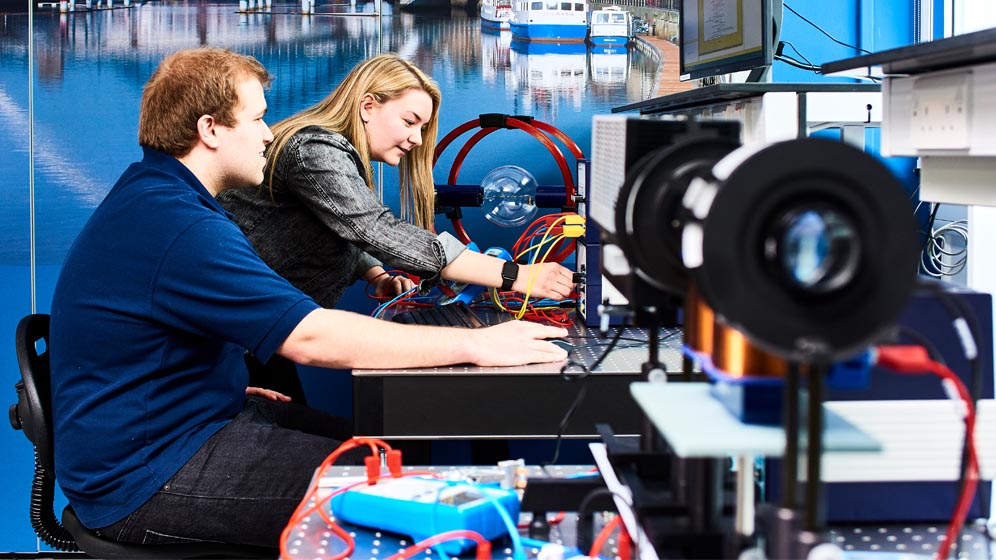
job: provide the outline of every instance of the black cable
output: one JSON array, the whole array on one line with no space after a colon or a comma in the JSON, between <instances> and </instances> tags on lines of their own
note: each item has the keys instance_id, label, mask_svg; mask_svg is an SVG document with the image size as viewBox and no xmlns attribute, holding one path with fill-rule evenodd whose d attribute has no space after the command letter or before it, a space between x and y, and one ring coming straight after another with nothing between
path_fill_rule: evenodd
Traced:
<instances>
[{"instance_id":1,"label":"black cable","mask_svg":"<svg viewBox=\"0 0 996 560\"><path fill-rule=\"evenodd\" d=\"M54 480L42 466L38 454L37 447L34 451L35 457L34 473L30 496L29 515L32 527L43 542L57 550L69 552L76 552L80 550L73 537L55 515L53 508L54 488Z\"/></svg>"},{"instance_id":2,"label":"black cable","mask_svg":"<svg viewBox=\"0 0 996 560\"><path fill-rule=\"evenodd\" d=\"M587 553L592 546L594 540L593 535L593 521L592 517L595 512L590 510L593 502L598 499L607 496L611 497L617 494L607 488L599 488L587 493L580 503L577 509L578 518L577 522L576 539L576 547L583 553Z\"/></svg>"},{"instance_id":3,"label":"black cable","mask_svg":"<svg viewBox=\"0 0 996 560\"><path fill-rule=\"evenodd\" d=\"M545 471L547 466L554 464L558 461L564 433L572 416L583 400L588 385L584 382L591 374L601 364L616 345L625 328L620 327L608 345L589 368L582 363L572 360L569 352L567 361L560 371L561 378L567 381L582 381L574 400L563 416L558 429L553 457L549 461L540 463L540 467ZM576 367L581 368L581 373L572 376L567 374L567 370Z\"/></svg>"},{"instance_id":4,"label":"black cable","mask_svg":"<svg viewBox=\"0 0 996 560\"><path fill-rule=\"evenodd\" d=\"M792 50L796 52L803 61L809 65L813 65L811 61L789 41L781 40L780 43L787 45L792 48Z\"/></svg>"},{"instance_id":5,"label":"black cable","mask_svg":"<svg viewBox=\"0 0 996 560\"><path fill-rule=\"evenodd\" d=\"M921 228L921 231L924 235L924 239L921 247L920 256L920 262L922 266L924 253L927 249L928 244L933 236L933 226L940 203L935 203L929 216L925 227ZM926 270L925 266L923 270Z\"/></svg>"},{"instance_id":6,"label":"black cable","mask_svg":"<svg viewBox=\"0 0 996 560\"><path fill-rule=\"evenodd\" d=\"M913 340L916 344L924 347L927 351L931 359L943 365L947 366L943 356L939 351L936 345L922 334L917 331L905 326L900 326L899 329L900 333Z\"/></svg>"},{"instance_id":7,"label":"black cable","mask_svg":"<svg viewBox=\"0 0 996 560\"><path fill-rule=\"evenodd\" d=\"M809 64L805 64L792 58L785 55L778 55L774 57L774 60L784 62L790 65L804 70L811 71L817 74L821 74L821 70L820 67Z\"/></svg>"},{"instance_id":8,"label":"black cable","mask_svg":"<svg viewBox=\"0 0 996 560\"><path fill-rule=\"evenodd\" d=\"M835 42L841 45L861 52L867 54L871 54L871 52L856 46L845 43L837 39L824 30L822 28L803 16L790 7L787 3L783 3L784 8L788 10L807 23Z\"/></svg>"}]
</instances>

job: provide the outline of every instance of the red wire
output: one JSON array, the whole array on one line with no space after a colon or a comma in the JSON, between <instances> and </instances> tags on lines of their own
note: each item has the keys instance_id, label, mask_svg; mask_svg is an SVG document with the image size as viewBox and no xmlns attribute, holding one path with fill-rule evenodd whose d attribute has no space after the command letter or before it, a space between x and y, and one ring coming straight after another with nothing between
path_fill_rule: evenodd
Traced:
<instances>
[{"instance_id":1,"label":"red wire","mask_svg":"<svg viewBox=\"0 0 996 560\"><path fill-rule=\"evenodd\" d=\"M362 485L375 483L376 479L358 482L338 488L320 500L316 499L318 488L318 482L324 475L332 464L345 452L365 445L370 448L374 456L379 456L379 450L384 449L388 454L401 453L392 449L390 445L383 441L375 438L355 437L344 442L323 461L316 470L316 474L313 481L305 495L291 516L290 520L281 533L279 546L281 553L281 558L289 559L293 558L287 549L287 544L290 539L292 531L300 522L306 519L313 513L317 512L328 525L331 530L343 539L347 548L342 552L332 557L333 560L347 557L355 549L355 544L351 536L330 518L322 506L333 497L352 488ZM400 456L397 460L400 469ZM314 499L314 504L309 504Z\"/></svg>"},{"instance_id":2,"label":"red wire","mask_svg":"<svg viewBox=\"0 0 996 560\"><path fill-rule=\"evenodd\" d=\"M568 327L573 323L568 310L560 308L554 309L535 309L532 303L526 303L526 311L523 315L522 319L534 322L544 322L556 325ZM499 292L499 299L506 311L512 314L517 314L521 308L523 300L522 296L514 292Z\"/></svg>"},{"instance_id":3,"label":"red wire","mask_svg":"<svg viewBox=\"0 0 996 560\"><path fill-rule=\"evenodd\" d=\"M964 482L943 542L939 546L936 557L939 560L946 560L953 545L957 540L971 504L979 480L979 467L975 439L975 431L976 413L972 397L959 377L945 365L931 359L925 348L917 346L882 346L877 348L877 360L879 364L899 373L932 373L951 383L966 406L965 427L965 439L967 447L968 461L963 474Z\"/></svg>"},{"instance_id":4,"label":"red wire","mask_svg":"<svg viewBox=\"0 0 996 560\"><path fill-rule=\"evenodd\" d=\"M541 216L536 219L527 227L513 246L512 253L513 258L529 249L533 241L542 238L546 230L554 229L548 236L552 238L560 226L553 227L552 224L559 219L573 213L557 213ZM546 262L561 262L572 254L574 249L570 239L565 238L555 243L546 259ZM546 253L545 247L541 252Z\"/></svg>"},{"instance_id":5,"label":"red wire","mask_svg":"<svg viewBox=\"0 0 996 560\"><path fill-rule=\"evenodd\" d=\"M421 279L417 276L401 270L391 269L393 270L386 270L368 281L365 290L366 295L370 298L380 302L388 301L394 296L376 296L375 293L371 293L371 289L373 286L375 281L385 275L392 274L405 276L415 284L418 285Z\"/></svg>"},{"instance_id":6,"label":"red wire","mask_svg":"<svg viewBox=\"0 0 996 560\"><path fill-rule=\"evenodd\" d=\"M455 530L438 534L428 538L389 557L388 560L399 560L407 558L431 547L446 541L458 538L467 538L473 540L477 543L477 547L476 556L478 560L487 560L491 558L491 543L480 534L474 531L466 530Z\"/></svg>"},{"instance_id":7,"label":"red wire","mask_svg":"<svg viewBox=\"0 0 996 560\"><path fill-rule=\"evenodd\" d=\"M594 558L599 556L599 553L605 545L613 531L620 526L621 520L621 516L618 515L605 525L593 543L588 556Z\"/></svg>"},{"instance_id":8,"label":"red wire","mask_svg":"<svg viewBox=\"0 0 996 560\"><path fill-rule=\"evenodd\" d=\"M458 218L453 218L451 222L454 228L455 234L459 240L465 244L470 244L471 240L466 230L463 226L462 221Z\"/></svg>"}]
</instances>

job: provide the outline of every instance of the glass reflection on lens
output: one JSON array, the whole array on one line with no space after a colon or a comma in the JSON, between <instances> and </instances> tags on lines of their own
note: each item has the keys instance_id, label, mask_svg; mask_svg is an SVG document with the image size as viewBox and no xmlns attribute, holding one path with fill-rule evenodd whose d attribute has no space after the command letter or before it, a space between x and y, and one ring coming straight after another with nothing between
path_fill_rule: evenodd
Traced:
<instances>
[{"instance_id":1,"label":"glass reflection on lens","mask_svg":"<svg viewBox=\"0 0 996 560\"><path fill-rule=\"evenodd\" d=\"M819 210L808 209L798 212L788 220L779 243L778 251L783 269L792 283L810 292L823 293L842 287L853 278L860 249L859 239L849 220L837 212L829 209Z\"/></svg>"}]
</instances>

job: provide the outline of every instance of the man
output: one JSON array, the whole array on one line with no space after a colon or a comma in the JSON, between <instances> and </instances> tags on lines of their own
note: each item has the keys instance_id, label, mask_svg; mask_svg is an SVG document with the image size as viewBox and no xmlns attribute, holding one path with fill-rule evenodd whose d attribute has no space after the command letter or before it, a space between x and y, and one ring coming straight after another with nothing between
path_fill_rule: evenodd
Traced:
<instances>
[{"instance_id":1,"label":"man","mask_svg":"<svg viewBox=\"0 0 996 560\"><path fill-rule=\"evenodd\" d=\"M159 543L204 540L276 546L280 531L304 493L316 466L348 436L325 424L301 429L300 411L270 395L247 397L246 349L264 362L276 353L301 364L337 368L422 367L468 362L488 366L564 360L565 352L542 338L564 336L565 330L517 321L477 330L405 326L342 311L323 309L267 267L213 196L227 189L258 185L263 180L264 148L274 138L263 119L267 108L263 92L271 77L255 59L219 49L203 48L177 52L162 62L144 89L138 131L145 159L129 167L94 213L70 250L55 290L51 316L52 390L57 479L82 523L109 538L129 542Z\"/></svg>"}]
</instances>

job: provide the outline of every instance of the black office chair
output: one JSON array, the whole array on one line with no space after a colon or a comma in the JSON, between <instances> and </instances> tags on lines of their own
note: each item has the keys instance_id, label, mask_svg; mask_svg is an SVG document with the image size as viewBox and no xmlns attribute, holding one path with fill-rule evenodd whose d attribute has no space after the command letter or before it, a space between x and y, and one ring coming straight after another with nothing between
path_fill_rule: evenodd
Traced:
<instances>
[{"instance_id":1,"label":"black office chair","mask_svg":"<svg viewBox=\"0 0 996 560\"><path fill-rule=\"evenodd\" d=\"M16 351L22 379L16 385L18 402L9 408L11 426L17 430L22 430L34 446L35 465L30 504L30 520L36 534L48 545L58 550L70 552L80 551L97 558L161 559L166 558L277 558L279 550L262 547L216 543L193 543L158 545L148 545L125 543L108 539L83 526L70 505L64 509L61 524L53 510L55 476L52 426L50 405L49 314L33 314L22 318L16 329Z\"/></svg>"}]
</instances>

